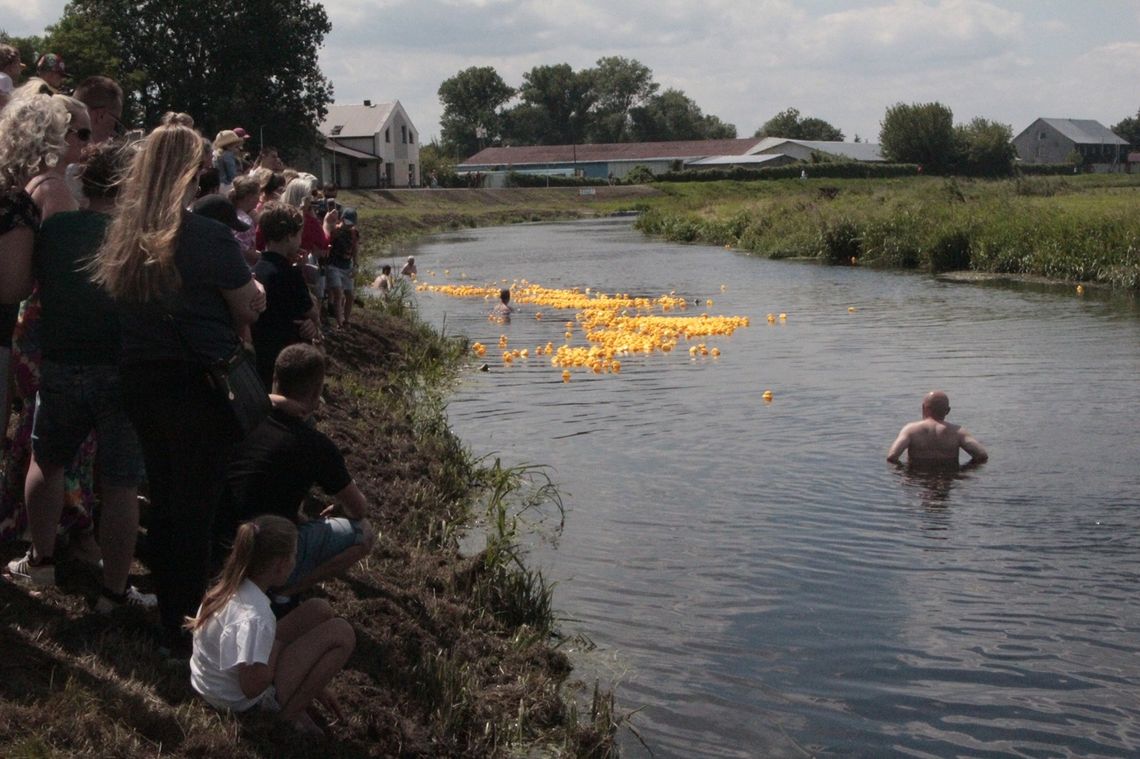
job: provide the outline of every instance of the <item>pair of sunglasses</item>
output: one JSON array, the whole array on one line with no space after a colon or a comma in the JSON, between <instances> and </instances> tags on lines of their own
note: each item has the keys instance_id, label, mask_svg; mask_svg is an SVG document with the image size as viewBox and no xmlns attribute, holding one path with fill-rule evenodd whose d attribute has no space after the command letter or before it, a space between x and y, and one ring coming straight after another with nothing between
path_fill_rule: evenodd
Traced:
<instances>
[{"instance_id":1,"label":"pair of sunglasses","mask_svg":"<svg viewBox=\"0 0 1140 759\"><path fill-rule=\"evenodd\" d=\"M80 129L69 128L68 132L76 135L77 139L83 142L89 142L92 135L92 130L89 128L78 128Z\"/></svg>"}]
</instances>

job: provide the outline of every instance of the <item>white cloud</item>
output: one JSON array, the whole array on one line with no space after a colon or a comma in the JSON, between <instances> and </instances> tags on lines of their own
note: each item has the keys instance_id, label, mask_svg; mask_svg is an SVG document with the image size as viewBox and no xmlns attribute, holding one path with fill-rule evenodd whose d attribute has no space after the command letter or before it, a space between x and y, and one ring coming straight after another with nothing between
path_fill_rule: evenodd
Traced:
<instances>
[{"instance_id":1,"label":"white cloud","mask_svg":"<svg viewBox=\"0 0 1140 759\"><path fill-rule=\"evenodd\" d=\"M0 0L0 29L13 36L41 35L46 26L55 23L61 15L66 0Z\"/></svg>"}]
</instances>

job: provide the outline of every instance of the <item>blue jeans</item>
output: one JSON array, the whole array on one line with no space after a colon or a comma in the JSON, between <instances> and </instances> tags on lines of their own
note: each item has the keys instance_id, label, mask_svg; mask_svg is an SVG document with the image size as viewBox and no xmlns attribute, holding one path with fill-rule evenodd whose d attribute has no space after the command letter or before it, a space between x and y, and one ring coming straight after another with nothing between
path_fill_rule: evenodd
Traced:
<instances>
[{"instance_id":1,"label":"blue jeans","mask_svg":"<svg viewBox=\"0 0 1140 759\"><path fill-rule=\"evenodd\" d=\"M299 525L298 530L297 555L294 569L285 585L290 586L298 582L321 565L363 541L363 533L360 522L343 518L314 518Z\"/></svg>"}]
</instances>

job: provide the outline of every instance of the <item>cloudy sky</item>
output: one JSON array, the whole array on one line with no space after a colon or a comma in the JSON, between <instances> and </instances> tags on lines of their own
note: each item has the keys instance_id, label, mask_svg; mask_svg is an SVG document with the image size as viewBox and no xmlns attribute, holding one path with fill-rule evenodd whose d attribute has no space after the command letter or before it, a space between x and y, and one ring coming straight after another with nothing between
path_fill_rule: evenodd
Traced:
<instances>
[{"instance_id":1,"label":"cloudy sky","mask_svg":"<svg viewBox=\"0 0 1140 759\"><path fill-rule=\"evenodd\" d=\"M752 134L766 119L790 106L833 123L848 136L877 139L880 121L888 105L937 100L951 107L958 122L980 116L1006 123L1017 133L1038 116L1094 118L1109 126L1140 109L1140 0L575 0L328 0L324 4L334 27L321 54L322 71L334 82L337 103L401 100L426 143L439 134L438 84L468 66L492 66L513 87L532 66L567 62L577 69L591 66L602 56L620 55L649 65L661 86L680 88L707 112L735 125L741 137ZM0 27L15 35L38 33L60 16L65 0L0 0Z\"/></svg>"}]
</instances>

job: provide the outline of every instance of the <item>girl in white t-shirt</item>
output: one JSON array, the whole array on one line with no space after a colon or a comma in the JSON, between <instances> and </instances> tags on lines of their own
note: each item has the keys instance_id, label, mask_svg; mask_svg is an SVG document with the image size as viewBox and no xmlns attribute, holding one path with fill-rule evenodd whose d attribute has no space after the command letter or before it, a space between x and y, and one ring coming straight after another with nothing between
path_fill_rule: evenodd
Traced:
<instances>
[{"instance_id":1,"label":"girl in white t-shirt","mask_svg":"<svg viewBox=\"0 0 1140 759\"><path fill-rule=\"evenodd\" d=\"M267 594L269 588L283 585L294 567L298 531L290 520L266 514L240 526L218 581L206 592L196 617L186 621L194 636L191 662L191 685L204 699L217 708L241 712L257 706L281 711L281 717L303 732L321 732L307 710L317 697L340 717L338 704L324 688L350 657L356 643L353 629L345 619L337 618L325 600L311 599L276 621Z\"/></svg>"}]
</instances>

